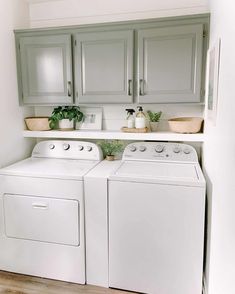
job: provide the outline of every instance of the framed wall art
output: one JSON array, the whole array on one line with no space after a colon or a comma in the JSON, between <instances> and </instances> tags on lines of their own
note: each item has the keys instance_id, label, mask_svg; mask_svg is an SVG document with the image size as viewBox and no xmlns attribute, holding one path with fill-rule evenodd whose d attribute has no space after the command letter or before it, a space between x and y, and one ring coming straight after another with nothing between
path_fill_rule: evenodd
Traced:
<instances>
[{"instance_id":1,"label":"framed wall art","mask_svg":"<svg viewBox=\"0 0 235 294\"><path fill-rule=\"evenodd\" d=\"M101 130L102 128L102 108L92 108L86 107L88 108L81 108L81 110L84 114L84 121L81 123L76 124L76 129L87 130Z\"/></svg>"},{"instance_id":2,"label":"framed wall art","mask_svg":"<svg viewBox=\"0 0 235 294\"><path fill-rule=\"evenodd\" d=\"M215 126L216 122L217 111L218 99L218 93L219 75L220 53L221 41L219 38L214 45L208 50L207 59L207 73L206 92L207 118L211 120L214 124Z\"/></svg>"}]
</instances>

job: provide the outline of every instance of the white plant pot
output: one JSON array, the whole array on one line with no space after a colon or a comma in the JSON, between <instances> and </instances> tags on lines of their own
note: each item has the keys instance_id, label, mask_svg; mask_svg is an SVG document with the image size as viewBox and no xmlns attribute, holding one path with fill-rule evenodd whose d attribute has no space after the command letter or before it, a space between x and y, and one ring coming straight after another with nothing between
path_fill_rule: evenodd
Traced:
<instances>
[{"instance_id":1,"label":"white plant pot","mask_svg":"<svg viewBox=\"0 0 235 294\"><path fill-rule=\"evenodd\" d=\"M67 130L73 130L74 128L74 120L71 120L71 121L68 119L63 119L59 121L59 129L62 130L66 131Z\"/></svg>"},{"instance_id":2,"label":"white plant pot","mask_svg":"<svg viewBox=\"0 0 235 294\"><path fill-rule=\"evenodd\" d=\"M152 132L157 132L158 130L158 122L150 122L150 127Z\"/></svg>"}]
</instances>

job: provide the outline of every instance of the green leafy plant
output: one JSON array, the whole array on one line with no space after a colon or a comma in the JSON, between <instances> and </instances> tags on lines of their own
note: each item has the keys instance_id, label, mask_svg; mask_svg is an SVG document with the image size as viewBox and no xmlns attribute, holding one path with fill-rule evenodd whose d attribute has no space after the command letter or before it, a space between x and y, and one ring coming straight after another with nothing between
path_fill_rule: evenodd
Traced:
<instances>
[{"instance_id":1,"label":"green leafy plant","mask_svg":"<svg viewBox=\"0 0 235 294\"><path fill-rule=\"evenodd\" d=\"M162 111L157 112L153 112L149 110L147 112L149 120L151 121L149 122L159 122L160 118L162 114Z\"/></svg>"},{"instance_id":2,"label":"green leafy plant","mask_svg":"<svg viewBox=\"0 0 235 294\"><path fill-rule=\"evenodd\" d=\"M59 121L63 119L69 119L70 121L73 120L76 122L79 122L83 120L84 118L84 114L80 111L80 107L78 106L59 106L55 108L54 109L51 116L49 118L49 123L51 128L54 129Z\"/></svg>"},{"instance_id":3,"label":"green leafy plant","mask_svg":"<svg viewBox=\"0 0 235 294\"><path fill-rule=\"evenodd\" d=\"M122 142L118 140L104 140L100 142L98 142L98 144L101 148L103 152L104 157L107 156L111 156L123 151L123 149L124 147Z\"/></svg>"}]
</instances>

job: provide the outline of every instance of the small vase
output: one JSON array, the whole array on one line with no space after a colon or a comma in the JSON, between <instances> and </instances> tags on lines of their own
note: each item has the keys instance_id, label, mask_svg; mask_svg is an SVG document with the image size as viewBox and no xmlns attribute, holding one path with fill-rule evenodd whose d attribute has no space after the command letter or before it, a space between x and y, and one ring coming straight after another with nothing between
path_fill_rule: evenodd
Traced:
<instances>
[{"instance_id":1,"label":"small vase","mask_svg":"<svg viewBox=\"0 0 235 294\"><path fill-rule=\"evenodd\" d=\"M71 120L71 121L68 119L63 119L59 121L59 129L63 131L67 131L74 130L74 120Z\"/></svg>"},{"instance_id":2,"label":"small vase","mask_svg":"<svg viewBox=\"0 0 235 294\"><path fill-rule=\"evenodd\" d=\"M152 132L157 132L158 128L158 122L150 122L150 127Z\"/></svg>"},{"instance_id":3,"label":"small vase","mask_svg":"<svg viewBox=\"0 0 235 294\"><path fill-rule=\"evenodd\" d=\"M106 159L109 161L114 161L114 155L106 155Z\"/></svg>"}]
</instances>

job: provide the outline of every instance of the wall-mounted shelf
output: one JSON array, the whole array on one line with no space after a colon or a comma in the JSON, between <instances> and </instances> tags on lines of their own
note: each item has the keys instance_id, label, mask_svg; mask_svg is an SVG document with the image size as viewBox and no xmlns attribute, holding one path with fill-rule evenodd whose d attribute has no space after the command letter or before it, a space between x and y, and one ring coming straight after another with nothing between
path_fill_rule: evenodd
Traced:
<instances>
[{"instance_id":1,"label":"wall-mounted shelf","mask_svg":"<svg viewBox=\"0 0 235 294\"><path fill-rule=\"evenodd\" d=\"M135 140L142 141L146 140L161 141L173 141L196 142L204 142L204 133L190 134L181 134L169 132L162 132L136 133L126 133L119 131L102 130L102 131L87 130L61 131L29 131L25 130L22 135L27 138L50 138L73 139L110 139L131 140Z\"/></svg>"}]
</instances>

